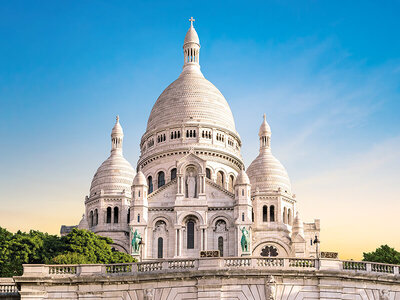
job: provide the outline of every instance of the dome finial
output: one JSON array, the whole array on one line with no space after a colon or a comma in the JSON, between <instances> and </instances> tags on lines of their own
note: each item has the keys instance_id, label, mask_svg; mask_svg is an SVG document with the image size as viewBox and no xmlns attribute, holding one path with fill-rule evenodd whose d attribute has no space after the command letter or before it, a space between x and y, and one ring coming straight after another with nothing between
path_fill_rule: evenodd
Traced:
<instances>
[{"instance_id":1,"label":"dome finial","mask_svg":"<svg viewBox=\"0 0 400 300\"><path fill-rule=\"evenodd\" d=\"M190 23L190 27L187 32L184 41L183 49L184 51L184 70L187 71L193 71L198 72L200 67L199 62L200 43L198 35L192 23L196 20L192 17L189 19Z\"/></svg>"},{"instance_id":2,"label":"dome finial","mask_svg":"<svg viewBox=\"0 0 400 300\"><path fill-rule=\"evenodd\" d=\"M195 20L192 16L189 20L191 22L191 26L193 29L193 23Z\"/></svg>"},{"instance_id":3,"label":"dome finial","mask_svg":"<svg viewBox=\"0 0 400 300\"><path fill-rule=\"evenodd\" d=\"M260 141L260 151L262 151L266 149L269 149L270 147L271 130L269 125L266 120L266 115L264 112L263 117L263 121L260 127L259 133Z\"/></svg>"},{"instance_id":4,"label":"dome finial","mask_svg":"<svg viewBox=\"0 0 400 300\"><path fill-rule=\"evenodd\" d=\"M117 152L122 153L122 148L123 138L124 136L122 127L119 122L119 115L117 115L116 118L116 122L112 130L111 137L112 144L112 148L111 152Z\"/></svg>"}]
</instances>

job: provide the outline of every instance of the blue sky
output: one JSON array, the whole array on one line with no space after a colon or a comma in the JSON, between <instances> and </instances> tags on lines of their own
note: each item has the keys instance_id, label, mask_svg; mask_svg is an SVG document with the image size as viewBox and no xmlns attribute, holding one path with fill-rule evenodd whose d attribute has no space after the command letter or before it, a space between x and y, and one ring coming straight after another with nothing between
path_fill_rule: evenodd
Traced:
<instances>
[{"instance_id":1,"label":"blue sky","mask_svg":"<svg viewBox=\"0 0 400 300\"><path fill-rule=\"evenodd\" d=\"M108 155L110 147L109 135L116 115L120 115L125 132L124 154L134 166L139 156L139 142L152 106L163 89L179 75L183 63L182 42L189 25L188 19L193 15L201 44L200 64L204 75L220 89L230 104L243 145L242 152L247 167L258 152L258 129L265 111L273 133L272 142L273 152L287 168L305 221L321 217L327 250L340 250L356 257L382 243L388 243L400 249L400 234L395 230L400 197L396 188L400 185L400 33L400 1L266 1L254 2L232 1L74 1L0 1L0 166L3 171L0 175L0 225L12 230L33 228L56 233L60 224L77 224L83 211L83 202L95 170Z\"/></svg>"}]
</instances>

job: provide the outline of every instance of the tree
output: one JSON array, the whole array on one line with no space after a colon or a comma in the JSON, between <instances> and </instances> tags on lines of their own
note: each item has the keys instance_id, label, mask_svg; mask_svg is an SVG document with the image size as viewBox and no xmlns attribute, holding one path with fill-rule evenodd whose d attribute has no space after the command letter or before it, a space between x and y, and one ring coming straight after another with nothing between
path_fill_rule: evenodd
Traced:
<instances>
[{"instance_id":1,"label":"tree","mask_svg":"<svg viewBox=\"0 0 400 300\"><path fill-rule=\"evenodd\" d=\"M103 263L107 264L112 263L119 263L132 262L134 261L133 257L125 253L112 251L111 246L113 242L110 238L97 235L87 230L81 230L74 228L68 235L61 238L61 239L65 246L65 251L52 259L53 263L69 264L88 263L86 264L97 263Z\"/></svg>"},{"instance_id":2,"label":"tree","mask_svg":"<svg viewBox=\"0 0 400 300\"><path fill-rule=\"evenodd\" d=\"M130 255L123 253L111 250L112 239L96 235L90 231L74 229L71 233L64 237L60 237L32 230L28 233L19 231L13 234L0 227L0 277L6 277L22 275L23 269L22 264L77 264L100 263L118 263L133 262L134 260Z\"/></svg>"},{"instance_id":3,"label":"tree","mask_svg":"<svg viewBox=\"0 0 400 300\"><path fill-rule=\"evenodd\" d=\"M400 252L396 251L395 249L390 247L387 245L382 245L374 251L372 252L363 253L363 259L364 261L375 262L383 263L396 264L400 264Z\"/></svg>"}]
</instances>

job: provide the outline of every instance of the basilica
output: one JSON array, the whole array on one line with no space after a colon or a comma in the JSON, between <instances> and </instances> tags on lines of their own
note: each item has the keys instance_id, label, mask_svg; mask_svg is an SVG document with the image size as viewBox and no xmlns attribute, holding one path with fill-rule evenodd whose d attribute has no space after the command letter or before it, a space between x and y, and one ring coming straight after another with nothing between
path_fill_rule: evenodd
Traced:
<instances>
[{"instance_id":1,"label":"basilica","mask_svg":"<svg viewBox=\"0 0 400 300\"><path fill-rule=\"evenodd\" d=\"M89 194L85 199L85 214L77 227L114 239L114 250L131 254L141 261L165 258L195 258L205 255L228 257L255 256L274 257L317 257L320 223L318 219L309 223L303 222L297 209L297 200L291 188L290 180L284 167L272 153L272 132L265 115L260 117L259 140L259 154L246 169L241 154L242 140L235 128L235 122L227 101L218 89L203 76L200 67L200 42L192 20L183 43L183 68L180 76L164 90L155 102L148 119L147 128L140 141L141 154L135 169L123 156L123 130L118 116L111 132L111 154L99 167L92 181ZM61 233L65 234L70 227L63 226Z\"/></svg>"}]
</instances>

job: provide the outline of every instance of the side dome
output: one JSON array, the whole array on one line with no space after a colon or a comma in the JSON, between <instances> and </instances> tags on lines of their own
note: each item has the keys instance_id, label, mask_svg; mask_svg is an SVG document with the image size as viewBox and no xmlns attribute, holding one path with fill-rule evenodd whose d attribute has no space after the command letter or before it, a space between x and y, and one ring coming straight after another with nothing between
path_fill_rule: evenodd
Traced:
<instances>
[{"instance_id":1,"label":"side dome","mask_svg":"<svg viewBox=\"0 0 400 300\"><path fill-rule=\"evenodd\" d=\"M142 171L140 169L139 171L134 178L133 183L132 185L134 186L143 185L147 186L146 178L145 177Z\"/></svg>"},{"instance_id":2,"label":"side dome","mask_svg":"<svg viewBox=\"0 0 400 300\"><path fill-rule=\"evenodd\" d=\"M235 185L240 184L250 184L250 181L248 176L244 170L242 169L238 174L237 179L236 177Z\"/></svg>"},{"instance_id":3,"label":"side dome","mask_svg":"<svg viewBox=\"0 0 400 300\"><path fill-rule=\"evenodd\" d=\"M247 170L248 175L252 186L252 192L258 191L261 192L269 192L276 191L280 189L284 192L291 194L291 183L288 174L286 170L279 160L274 157L271 151L270 145L271 133L269 127L264 114L264 120L260 128L259 136L260 138L260 152L256 159L251 163ZM267 127L269 130L265 130Z\"/></svg>"},{"instance_id":4,"label":"side dome","mask_svg":"<svg viewBox=\"0 0 400 300\"><path fill-rule=\"evenodd\" d=\"M124 192L130 195L132 183L136 173L131 164L124 158L122 153L123 131L121 126L119 123L119 117L117 117L116 123L112 131L111 137L112 141L112 148L110 156L105 160L97 170L93 178L90 189L90 197L101 193L102 190L104 194L120 194Z\"/></svg>"}]
</instances>

